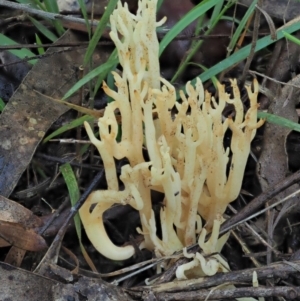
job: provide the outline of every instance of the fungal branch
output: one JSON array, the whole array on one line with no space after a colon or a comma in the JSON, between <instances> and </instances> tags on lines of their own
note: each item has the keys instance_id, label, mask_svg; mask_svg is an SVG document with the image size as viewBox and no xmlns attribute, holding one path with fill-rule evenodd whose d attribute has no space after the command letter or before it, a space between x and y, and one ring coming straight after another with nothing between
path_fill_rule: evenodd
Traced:
<instances>
[{"instance_id":1,"label":"fungal branch","mask_svg":"<svg viewBox=\"0 0 300 301\"><path fill-rule=\"evenodd\" d=\"M104 116L98 120L100 139L95 137L88 123L84 124L91 141L98 149L104 164L108 189L93 192L79 211L86 233L97 250L105 256L114 260L125 260L134 254L133 246L118 247L111 242L103 225L103 213L114 204L128 204L140 212L141 228L137 231L145 237L140 247L155 251L157 256L168 255L189 245L195 243L197 234L213 228L218 238L218 228L227 205L237 197L240 191L246 163L250 150L250 143L262 121L257 122L257 105L258 83L254 81L254 89L247 88L251 106L245 115L236 81L231 81L233 97L226 93L223 85L218 84L218 100L214 99L209 93L205 91L199 78L194 87L189 81L186 85L186 93L180 91L181 101L177 103L175 88L167 81L161 77L158 56L159 45L156 34L156 27L163 25L164 19L156 23L156 8L157 0L140 0L137 15L129 13L126 3L123 7L120 1L111 18L111 37L117 47L120 63L123 69L122 76L114 72L116 91L112 90L104 82L103 87L106 94L115 100L106 106ZM160 212L161 237L157 235L157 228L151 201L151 190L164 193L163 207ZM227 103L234 105L236 114L234 118L222 119L222 113ZM117 142L118 125L115 115L117 109L122 117L122 139ZM127 157L129 163L122 167L119 179L116 172L115 159L119 160ZM224 149L224 136L227 131L232 131L231 148ZM216 237L210 251L219 251L224 241L224 237L219 243ZM142 152L143 147L147 148L150 161L145 161ZM125 189L119 190L119 180L123 182ZM172 117L171 109L177 113ZM205 229L201 224L205 219ZM220 269L214 266L215 272Z\"/></svg>"}]
</instances>

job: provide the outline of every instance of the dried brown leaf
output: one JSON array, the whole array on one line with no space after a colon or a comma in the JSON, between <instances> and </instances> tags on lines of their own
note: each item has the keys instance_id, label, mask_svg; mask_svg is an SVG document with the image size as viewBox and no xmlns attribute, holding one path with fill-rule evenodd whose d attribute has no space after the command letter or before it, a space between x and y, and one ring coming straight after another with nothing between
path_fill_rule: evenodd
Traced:
<instances>
[{"instance_id":1,"label":"dried brown leaf","mask_svg":"<svg viewBox=\"0 0 300 301\"><path fill-rule=\"evenodd\" d=\"M36 251L36 252L44 250L47 248L47 244L43 238L32 230L30 229L26 229L19 224L10 222L0 221L0 237L5 240L11 245L20 248L24 250L32 251Z\"/></svg>"}]
</instances>

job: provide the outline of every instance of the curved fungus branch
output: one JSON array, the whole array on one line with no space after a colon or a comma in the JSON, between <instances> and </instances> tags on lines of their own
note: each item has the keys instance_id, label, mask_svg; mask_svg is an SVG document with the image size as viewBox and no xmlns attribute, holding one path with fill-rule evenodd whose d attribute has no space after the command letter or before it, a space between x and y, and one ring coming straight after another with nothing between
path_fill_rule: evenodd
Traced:
<instances>
[{"instance_id":1,"label":"curved fungus branch","mask_svg":"<svg viewBox=\"0 0 300 301\"><path fill-rule=\"evenodd\" d=\"M226 93L224 85L218 84L218 100L214 99L203 87L199 77L194 87L189 81L186 85L186 93L180 91L181 102L176 102L176 90L167 80L160 78L159 61L159 45L155 29L165 21L156 22L156 8L157 0L140 0L137 15L130 14L127 5L122 6L120 2L111 17L111 37L116 46L123 71L121 75L114 73L116 92L103 83L104 92L115 100L105 108L104 116L98 120L100 139L96 139L89 125L85 123L86 130L91 141L98 149L104 164L108 189L92 193L80 210L80 216L88 236L95 248L106 257L115 260L124 260L135 254L132 246L118 247L111 242L104 228L103 221L103 213L115 203L128 204L139 211L141 223L138 233L144 236L144 240L140 247L154 251L157 256L169 255L178 250L196 242L196 235L200 233L199 243L206 253L219 252L228 237L217 238L222 215L229 203L235 200L240 191L251 142L258 128L264 121L257 121L257 105L258 83L254 80L253 89L247 88L251 106L245 114L236 80L231 81L233 96ZM216 256L207 261L202 254L193 254L193 262L182 269L181 277L185 277L185 271L201 267L202 275L210 275L218 271L225 271L227 267L225 261ZM158 191L165 194L160 215L161 235L157 234L157 227L151 201L151 191ZM225 107L229 103L233 105L236 113L234 118L224 118L222 114ZM116 110L120 113L122 120L122 135L119 141L115 140L119 130L115 114ZM122 168L120 177L117 176L115 162L125 158L130 162ZM224 149L224 136L229 130L232 134L231 145ZM144 161L143 147L148 149L149 162ZM204 243L206 232L212 230L212 236L208 242ZM119 180L124 183L125 190L119 191ZM202 218L206 224L202 229Z\"/></svg>"},{"instance_id":2,"label":"curved fungus branch","mask_svg":"<svg viewBox=\"0 0 300 301\"><path fill-rule=\"evenodd\" d=\"M90 240L99 253L100 253L104 256L113 260L125 260L133 256L135 252L133 246L118 247L112 243L105 230L103 220L103 213L108 209L114 204L121 202L118 200L126 199L129 195L127 191L111 191L107 190L99 191L101 190L91 193L88 198L79 211L81 219L87 235ZM95 203L96 205L93 209L91 208Z\"/></svg>"}]
</instances>

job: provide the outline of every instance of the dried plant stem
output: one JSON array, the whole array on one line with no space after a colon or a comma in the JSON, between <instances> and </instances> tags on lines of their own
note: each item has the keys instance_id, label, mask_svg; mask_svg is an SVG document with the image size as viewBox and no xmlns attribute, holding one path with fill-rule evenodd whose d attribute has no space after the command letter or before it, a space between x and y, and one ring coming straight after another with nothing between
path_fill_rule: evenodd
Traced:
<instances>
[{"instance_id":1,"label":"dried plant stem","mask_svg":"<svg viewBox=\"0 0 300 301\"><path fill-rule=\"evenodd\" d=\"M253 272L256 271L259 280L261 281L275 277L278 277L282 279L286 279L291 275L299 272L297 268L300 266L300 260L290 262L278 262L267 266L256 268L247 269L238 271L233 271L226 273L220 273L210 277L204 277L196 279L185 280L178 282L171 282L145 287L147 286L132 288L132 291L137 292L141 292L149 290L153 291L155 293L166 293L183 292L201 290L206 289L206 293L211 288L226 283L236 284L240 283L243 284L247 283L252 284ZM211 299L220 299L215 297ZM257 294L252 296L258 296ZM174 298L169 300L175 300Z\"/></svg>"},{"instance_id":2,"label":"dried plant stem","mask_svg":"<svg viewBox=\"0 0 300 301\"><path fill-rule=\"evenodd\" d=\"M86 23L84 19L60 14L47 12L42 10L36 9L26 4L21 4L5 0L0 0L0 7L2 6L23 11L33 15L36 15L40 17L52 20L58 20L70 22L79 24L86 25ZM89 21L90 25L93 26L97 26L98 22L99 21Z\"/></svg>"},{"instance_id":3,"label":"dried plant stem","mask_svg":"<svg viewBox=\"0 0 300 301\"><path fill-rule=\"evenodd\" d=\"M251 63L253 59L255 53L255 49L258 37L258 33L260 24L260 17L261 13L259 9L257 9L255 15L254 25L253 32L253 36L252 40L250 53L247 59L243 72L241 79L241 81L242 85L243 85L246 79L247 74ZM257 6L260 7L262 6L262 0L259 0Z\"/></svg>"},{"instance_id":4,"label":"dried plant stem","mask_svg":"<svg viewBox=\"0 0 300 301\"><path fill-rule=\"evenodd\" d=\"M186 293L179 292L175 294L173 293L165 293L159 294L156 298L157 301L175 301L184 300L188 301L199 300L206 300L208 297L212 300L230 299L237 298L250 297L248 296L257 297L283 297L287 299L294 299L300 296L300 288L286 287L275 287L271 288L259 287L249 287L247 288L221 289L213 290L215 291L204 290L194 291Z\"/></svg>"}]
</instances>

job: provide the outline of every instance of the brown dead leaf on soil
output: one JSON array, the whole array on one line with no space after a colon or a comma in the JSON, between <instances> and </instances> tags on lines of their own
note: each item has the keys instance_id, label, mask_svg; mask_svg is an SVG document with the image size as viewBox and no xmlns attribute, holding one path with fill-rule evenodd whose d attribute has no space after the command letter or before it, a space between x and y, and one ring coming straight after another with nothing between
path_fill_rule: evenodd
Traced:
<instances>
[{"instance_id":1,"label":"brown dead leaf on soil","mask_svg":"<svg viewBox=\"0 0 300 301\"><path fill-rule=\"evenodd\" d=\"M31 229L26 229L19 224L5 221L0 221L0 236L5 240L10 243L10 245L17 247L24 250L38 252L46 249L47 247L45 240Z\"/></svg>"},{"instance_id":2,"label":"brown dead leaf on soil","mask_svg":"<svg viewBox=\"0 0 300 301\"><path fill-rule=\"evenodd\" d=\"M46 249L47 245L44 239L32 229L42 226L43 222L40 218L34 215L30 210L19 204L0 195L0 247L4 247L11 246L11 247L5 258L5 262L16 266L20 266L27 251L33 251L37 252Z\"/></svg>"}]
</instances>

